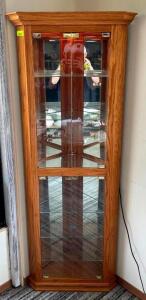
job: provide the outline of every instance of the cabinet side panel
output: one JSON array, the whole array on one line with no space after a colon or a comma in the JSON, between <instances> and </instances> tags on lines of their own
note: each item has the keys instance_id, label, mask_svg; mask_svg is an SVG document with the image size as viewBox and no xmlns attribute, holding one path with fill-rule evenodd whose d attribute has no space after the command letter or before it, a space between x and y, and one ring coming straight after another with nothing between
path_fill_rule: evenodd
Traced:
<instances>
[{"instance_id":1,"label":"cabinet side panel","mask_svg":"<svg viewBox=\"0 0 146 300\"><path fill-rule=\"evenodd\" d=\"M34 134L35 128L34 129L35 123L33 119L35 117L34 110L34 99L33 78L32 74L33 68L32 64L33 62L32 55L32 51L31 30L30 26L22 27L22 26L17 28L17 32L21 32L23 34L21 36L17 36L18 53L19 63L19 71L20 89L21 105L21 109L23 132L23 147L24 151L25 171L26 200L27 206L28 226L29 246L30 268L30 273L36 277L40 276L39 275L40 269L40 251L39 238L40 234L39 223L39 212L38 191L38 187L36 169L36 154L35 156L36 151Z\"/></svg>"},{"instance_id":2,"label":"cabinet side panel","mask_svg":"<svg viewBox=\"0 0 146 300\"><path fill-rule=\"evenodd\" d=\"M126 57L127 35L127 25L116 25L112 26L110 46L109 47L109 72L108 95L108 109L107 144L107 171L106 194L105 217L105 233L104 237L105 245L104 249L105 259L104 264L105 278L111 278L114 276L116 269L116 248L117 240L118 218L118 202L119 190L120 168L121 146L122 121L123 111L124 82L125 76L125 63Z\"/></svg>"}]
</instances>

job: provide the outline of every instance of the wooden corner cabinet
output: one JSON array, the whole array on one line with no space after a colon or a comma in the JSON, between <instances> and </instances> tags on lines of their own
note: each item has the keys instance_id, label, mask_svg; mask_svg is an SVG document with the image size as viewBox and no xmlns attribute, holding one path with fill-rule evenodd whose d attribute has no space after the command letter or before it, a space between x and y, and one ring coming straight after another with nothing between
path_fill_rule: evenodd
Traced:
<instances>
[{"instance_id":1,"label":"wooden corner cabinet","mask_svg":"<svg viewBox=\"0 0 146 300\"><path fill-rule=\"evenodd\" d=\"M7 17L16 27L16 32L18 48L20 87L22 114L27 212L28 226L30 275L28 279L29 284L36 290L68 290L91 291L105 291L114 287L116 283L116 253L118 218L118 202L120 167L121 137L124 87L125 66L128 24L132 21L136 14L128 12L22 12L8 13Z\"/></svg>"}]
</instances>

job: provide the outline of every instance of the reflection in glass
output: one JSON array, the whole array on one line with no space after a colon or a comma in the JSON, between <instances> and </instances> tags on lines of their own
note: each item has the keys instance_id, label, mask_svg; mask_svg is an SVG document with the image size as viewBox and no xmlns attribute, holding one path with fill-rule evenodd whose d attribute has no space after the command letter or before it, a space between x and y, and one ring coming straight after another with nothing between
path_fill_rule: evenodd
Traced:
<instances>
[{"instance_id":1,"label":"reflection in glass","mask_svg":"<svg viewBox=\"0 0 146 300\"><path fill-rule=\"evenodd\" d=\"M97 278L97 276L102 276L103 268L103 241L104 199L104 177L85 177L69 176L67 177L40 177L40 215L41 245L42 269L42 275L52 277L67 277L71 278L75 277L88 278Z\"/></svg>"},{"instance_id":2,"label":"reflection in glass","mask_svg":"<svg viewBox=\"0 0 146 300\"><path fill-rule=\"evenodd\" d=\"M57 38L45 38L33 39L34 47L34 71L36 95L37 138L38 146L38 163L39 167L95 167L103 168L105 165L106 151L105 153L106 131L106 97L107 75L107 39L97 39L96 36L90 37L81 35L78 39L65 39L61 36Z\"/></svg>"}]
</instances>

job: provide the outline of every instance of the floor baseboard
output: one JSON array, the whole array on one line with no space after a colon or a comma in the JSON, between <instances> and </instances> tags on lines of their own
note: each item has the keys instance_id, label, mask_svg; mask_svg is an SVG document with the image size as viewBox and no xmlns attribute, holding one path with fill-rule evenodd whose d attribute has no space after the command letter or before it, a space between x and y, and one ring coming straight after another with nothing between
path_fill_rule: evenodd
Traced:
<instances>
[{"instance_id":1,"label":"floor baseboard","mask_svg":"<svg viewBox=\"0 0 146 300\"><path fill-rule=\"evenodd\" d=\"M117 281L120 285L126 289L131 293L137 297L142 300L146 300L146 294L145 294L126 281L120 277L118 275L117 277Z\"/></svg>"},{"instance_id":2,"label":"floor baseboard","mask_svg":"<svg viewBox=\"0 0 146 300\"><path fill-rule=\"evenodd\" d=\"M4 284L0 285L0 293L1 293L7 289L12 287L12 283L10 279L9 281L5 282Z\"/></svg>"},{"instance_id":3,"label":"floor baseboard","mask_svg":"<svg viewBox=\"0 0 146 300\"><path fill-rule=\"evenodd\" d=\"M131 293L137 297L142 300L146 300L146 294L145 294L126 281L120 277L118 275L117 277L117 281L120 285L126 289ZM7 289L12 287L12 283L10 279L9 281L5 282L4 284L0 285L0 293L1 293ZM26 284L26 280L25 278L25 282Z\"/></svg>"}]
</instances>

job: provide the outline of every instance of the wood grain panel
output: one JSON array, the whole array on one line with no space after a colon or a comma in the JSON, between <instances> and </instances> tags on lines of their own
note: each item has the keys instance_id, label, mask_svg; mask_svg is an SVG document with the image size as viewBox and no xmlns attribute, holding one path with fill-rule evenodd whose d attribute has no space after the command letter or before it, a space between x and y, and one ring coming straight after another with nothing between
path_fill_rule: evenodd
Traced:
<instances>
[{"instance_id":1,"label":"wood grain panel","mask_svg":"<svg viewBox=\"0 0 146 300\"><path fill-rule=\"evenodd\" d=\"M20 91L23 132L24 157L25 159L25 178L27 207L28 221L29 250L30 260L30 272L37 277L39 273L40 263L40 257L39 234L39 213L38 190L38 186L36 170L36 142L35 122L34 117L35 119L34 107L33 103L34 99L34 91L33 72L32 65L33 61L32 52L32 47L31 32L30 27L19 27L19 30L24 30L24 37L17 37L17 38L19 65Z\"/></svg>"},{"instance_id":2,"label":"wood grain panel","mask_svg":"<svg viewBox=\"0 0 146 300\"><path fill-rule=\"evenodd\" d=\"M75 24L71 24L67 25L61 24L59 27L59 31L60 33L65 32L89 32L89 25L80 25L80 26ZM57 33L58 29L58 26L56 25L37 25L33 25L31 28L33 33L38 32L42 33L46 32L51 33ZM101 25L94 24L96 25L90 25L90 32L94 33L101 32L109 32L111 31L111 27L110 23L109 25L99 24Z\"/></svg>"},{"instance_id":3,"label":"wood grain panel","mask_svg":"<svg viewBox=\"0 0 146 300\"><path fill-rule=\"evenodd\" d=\"M105 176L106 174L106 169L100 168L102 169L90 168L38 168L37 171L38 176Z\"/></svg>"},{"instance_id":4,"label":"wood grain panel","mask_svg":"<svg viewBox=\"0 0 146 300\"><path fill-rule=\"evenodd\" d=\"M106 282L107 281L102 282L97 280L79 280L81 279L73 280L64 279L62 280L58 279L50 280L45 280L35 281L33 277L28 277L27 283L28 282L30 286L36 290L50 290L54 291L57 290L62 291L60 290L67 291L108 291L112 289L116 286L116 281Z\"/></svg>"},{"instance_id":5,"label":"wood grain panel","mask_svg":"<svg viewBox=\"0 0 146 300\"><path fill-rule=\"evenodd\" d=\"M127 27L123 25L112 26L110 46L109 53L110 58L109 62L109 66L108 99L108 113L107 136L107 159L106 166L107 170L106 193L105 218L105 236L105 271L106 277L114 275L116 268L116 251L118 220L118 198L119 190L120 168L121 144L122 125L123 105L124 86L125 70L126 49L127 39Z\"/></svg>"},{"instance_id":6,"label":"wood grain panel","mask_svg":"<svg viewBox=\"0 0 146 300\"><path fill-rule=\"evenodd\" d=\"M126 12L64 12L16 12L7 14L8 18L13 22L15 26L22 25L58 25L56 26L65 25L69 25L75 23L75 24L80 26L82 25L86 25L90 26L96 24L126 24L130 23L133 19L135 17L136 13Z\"/></svg>"}]
</instances>

